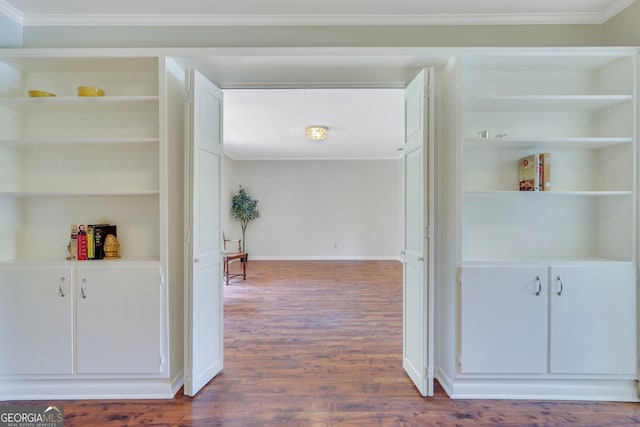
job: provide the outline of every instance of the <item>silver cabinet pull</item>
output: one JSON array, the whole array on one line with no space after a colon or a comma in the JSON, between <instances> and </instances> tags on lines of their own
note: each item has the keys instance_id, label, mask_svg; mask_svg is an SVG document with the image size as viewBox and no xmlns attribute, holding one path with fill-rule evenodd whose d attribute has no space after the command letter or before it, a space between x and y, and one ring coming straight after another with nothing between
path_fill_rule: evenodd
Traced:
<instances>
[{"instance_id":1,"label":"silver cabinet pull","mask_svg":"<svg viewBox=\"0 0 640 427\"><path fill-rule=\"evenodd\" d=\"M538 276L536 276L536 279L538 284L538 288L536 292L536 296L539 296L542 290L542 286L540 277Z\"/></svg>"},{"instance_id":2,"label":"silver cabinet pull","mask_svg":"<svg viewBox=\"0 0 640 427\"><path fill-rule=\"evenodd\" d=\"M418 256L418 261L424 261L424 257L420 256L419 258Z\"/></svg>"},{"instance_id":3,"label":"silver cabinet pull","mask_svg":"<svg viewBox=\"0 0 640 427\"><path fill-rule=\"evenodd\" d=\"M83 278L81 288L81 292L82 298L86 299L87 298L85 290L86 286L86 282L87 282L86 278Z\"/></svg>"},{"instance_id":4,"label":"silver cabinet pull","mask_svg":"<svg viewBox=\"0 0 640 427\"><path fill-rule=\"evenodd\" d=\"M194 260L194 264L195 262L196 264L200 262L199 259L200 258L195 258Z\"/></svg>"},{"instance_id":5,"label":"silver cabinet pull","mask_svg":"<svg viewBox=\"0 0 640 427\"><path fill-rule=\"evenodd\" d=\"M63 277L61 277L59 283L59 293L60 297L65 297L65 295L63 287L65 280L65 278Z\"/></svg>"},{"instance_id":6,"label":"silver cabinet pull","mask_svg":"<svg viewBox=\"0 0 640 427\"><path fill-rule=\"evenodd\" d=\"M558 292L557 293L558 296L561 296L563 291L563 283L561 277L562 276L557 276L557 279L560 285L560 288Z\"/></svg>"}]
</instances>

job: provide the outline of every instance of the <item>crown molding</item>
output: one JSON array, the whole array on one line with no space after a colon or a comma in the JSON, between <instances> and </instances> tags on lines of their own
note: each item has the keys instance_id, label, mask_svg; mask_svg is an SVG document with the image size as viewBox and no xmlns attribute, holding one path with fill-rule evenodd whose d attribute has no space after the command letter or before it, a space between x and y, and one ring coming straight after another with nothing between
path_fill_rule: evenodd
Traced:
<instances>
[{"instance_id":1,"label":"crown molding","mask_svg":"<svg viewBox=\"0 0 640 427\"><path fill-rule=\"evenodd\" d=\"M118 14L104 15L36 15L19 16L24 26L181 26L194 26L403 26L502 25L595 24L601 24L636 0L621 0L603 12L588 13L509 14L444 14L422 15L172 15L122 15ZM20 12L12 8L15 14ZM0 0L0 6L4 3Z\"/></svg>"},{"instance_id":2,"label":"crown molding","mask_svg":"<svg viewBox=\"0 0 640 427\"><path fill-rule=\"evenodd\" d=\"M17 9L5 2L4 0L0 0L0 14L2 14L13 20L20 25L24 25L24 14Z\"/></svg>"}]
</instances>

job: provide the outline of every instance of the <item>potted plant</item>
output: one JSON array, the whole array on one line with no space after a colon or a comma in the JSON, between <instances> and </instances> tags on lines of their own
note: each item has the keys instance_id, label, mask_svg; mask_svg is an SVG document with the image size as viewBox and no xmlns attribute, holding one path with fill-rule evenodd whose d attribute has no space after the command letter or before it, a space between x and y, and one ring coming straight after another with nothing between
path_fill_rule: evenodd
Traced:
<instances>
[{"instance_id":1,"label":"potted plant","mask_svg":"<svg viewBox=\"0 0 640 427\"><path fill-rule=\"evenodd\" d=\"M260 212L257 207L258 201L257 199L253 199L249 196L244 188L240 184L238 193L234 195L232 199L231 214L234 220L240 220L242 233L242 252L246 252L246 239L245 234L248 223L260 217Z\"/></svg>"}]
</instances>

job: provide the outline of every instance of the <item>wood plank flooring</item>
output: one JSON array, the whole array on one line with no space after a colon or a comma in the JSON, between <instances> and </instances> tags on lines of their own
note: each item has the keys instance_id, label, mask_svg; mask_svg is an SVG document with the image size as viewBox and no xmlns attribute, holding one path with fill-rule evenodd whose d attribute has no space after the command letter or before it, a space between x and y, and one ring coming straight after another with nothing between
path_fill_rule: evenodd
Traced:
<instances>
[{"instance_id":1,"label":"wood plank flooring","mask_svg":"<svg viewBox=\"0 0 640 427\"><path fill-rule=\"evenodd\" d=\"M51 402L65 407L65 426L114 425L212 426L548 426L607 426L640 425L640 404L629 403L486 400L451 400L437 384L435 397L426 399L420 396L402 369L402 264L392 261L350 261L282 262L250 261L246 281L234 280L225 289L225 366L223 372L192 399L179 393L174 400L74 401Z\"/></svg>"}]
</instances>

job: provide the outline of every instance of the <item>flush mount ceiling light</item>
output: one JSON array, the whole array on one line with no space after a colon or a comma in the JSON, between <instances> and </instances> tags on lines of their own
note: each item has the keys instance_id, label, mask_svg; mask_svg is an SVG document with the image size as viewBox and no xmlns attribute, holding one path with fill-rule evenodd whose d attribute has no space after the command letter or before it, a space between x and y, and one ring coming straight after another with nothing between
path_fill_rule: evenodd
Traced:
<instances>
[{"instance_id":1,"label":"flush mount ceiling light","mask_svg":"<svg viewBox=\"0 0 640 427\"><path fill-rule=\"evenodd\" d=\"M327 138L328 127L324 126L317 126L313 125L315 126L308 126L305 130L306 136L308 139L315 140L323 140Z\"/></svg>"}]
</instances>

